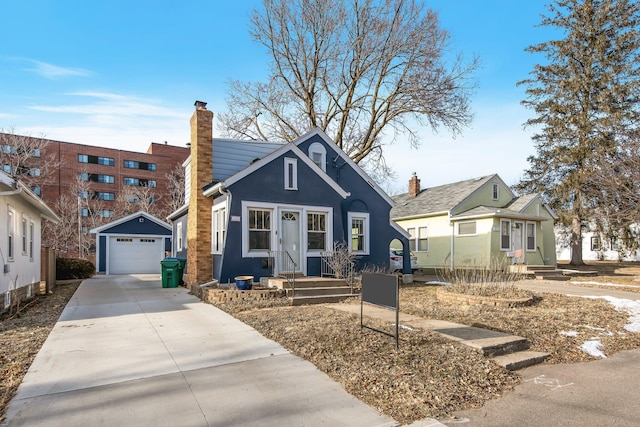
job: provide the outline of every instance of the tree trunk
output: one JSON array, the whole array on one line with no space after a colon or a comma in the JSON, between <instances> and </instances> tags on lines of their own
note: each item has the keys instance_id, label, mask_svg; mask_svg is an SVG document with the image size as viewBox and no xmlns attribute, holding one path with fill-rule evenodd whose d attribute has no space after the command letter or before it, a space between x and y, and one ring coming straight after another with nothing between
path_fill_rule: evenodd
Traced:
<instances>
[{"instance_id":1,"label":"tree trunk","mask_svg":"<svg viewBox=\"0 0 640 427\"><path fill-rule=\"evenodd\" d=\"M572 220L570 242L571 256L570 265L575 266L579 266L584 265L582 254L582 240L581 221L578 216L574 216Z\"/></svg>"}]
</instances>

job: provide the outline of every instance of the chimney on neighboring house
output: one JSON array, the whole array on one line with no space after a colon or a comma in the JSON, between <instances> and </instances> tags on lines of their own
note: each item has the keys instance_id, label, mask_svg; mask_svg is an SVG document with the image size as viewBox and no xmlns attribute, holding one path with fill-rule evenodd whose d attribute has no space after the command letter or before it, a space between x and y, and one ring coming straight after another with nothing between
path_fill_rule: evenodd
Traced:
<instances>
[{"instance_id":1,"label":"chimney on neighboring house","mask_svg":"<svg viewBox=\"0 0 640 427\"><path fill-rule=\"evenodd\" d=\"M203 187L212 182L212 160L213 155L212 138L212 127L213 113L206 108L206 102L196 101L194 105L196 109L190 120L191 135L190 146L190 155L191 159L190 168L190 190L187 232L187 260L186 271L184 279L186 286L190 288L194 286L211 281L213 276L213 258L211 254L211 218L212 198L203 196Z\"/></svg>"},{"instance_id":2,"label":"chimney on neighboring house","mask_svg":"<svg viewBox=\"0 0 640 427\"><path fill-rule=\"evenodd\" d=\"M409 196L413 198L417 196L420 192L421 191L420 186L420 178L419 180L415 171L409 181L409 191L408 189Z\"/></svg>"}]
</instances>

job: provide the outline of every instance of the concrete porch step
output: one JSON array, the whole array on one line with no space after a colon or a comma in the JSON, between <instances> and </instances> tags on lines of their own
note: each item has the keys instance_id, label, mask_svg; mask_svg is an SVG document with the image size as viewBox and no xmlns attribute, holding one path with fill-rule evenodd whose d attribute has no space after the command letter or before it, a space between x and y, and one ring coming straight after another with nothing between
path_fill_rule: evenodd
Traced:
<instances>
[{"instance_id":1,"label":"concrete porch step","mask_svg":"<svg viewBox=\"0 0 640 427\"><path fill-rule=\"evenodd\" d=\"M328 287L340 288L348 285L346 281L342 279L315 277L302 277L294 279L296 280L294 285L296 290L304 288L330 288ZM267 280L268 286L275 287L282 289L286 289L290 288L288 280L280 277L272 277Z\"/></svg>"},{"instance_id":2,"label":"concrete porch step","mask_svg":"<svg viewBox=\"0 0 640 427\"><path fill-rule=\"evenodd\" d=\"M544 362L544 361L551 356L547 353L532 351L519 351L519 352L501 355L493 357L492 360L499 365L504 367L505 369L513 371Z\"/></svg>"},{"instance_id":3,"label":"concrete porch step","mask_svg":"<svg viewBox=\"0 0 640 427\"><path fill-rule=\"evenodd\" d=\"M352 289L348 286L341 286L319 287L300 287L296 286L295 291L289 288L285 288L286 295L290 297L316 296L327 295L332 295L339 294L337 295L350 294Z\"/></svg>"}]
</instances>

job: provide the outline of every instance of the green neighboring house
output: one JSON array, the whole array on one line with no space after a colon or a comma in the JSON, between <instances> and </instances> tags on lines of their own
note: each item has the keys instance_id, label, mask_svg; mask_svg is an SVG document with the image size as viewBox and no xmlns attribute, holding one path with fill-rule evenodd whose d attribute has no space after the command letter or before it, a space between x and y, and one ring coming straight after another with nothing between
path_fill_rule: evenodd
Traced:
<instances>
[{"instance_id":1,"label":"green neighboring house","mask_svg":"<svg viewBox=\"0 0 640 427\"><path fill-rule=\"evenodd\" d=\"M556 256L554 226L555 214L539 195L535 194L517 197L497 174L439 186L422 190L418 177L414 174L409 182L409 192L393 197L396 206L391 209L391 218L410 234L410 249L417 257L419 267L425 269L450 267L455 268L473 267L478 268L488 268L507 264L556 265Z\"/></svg>"}]
</instances>

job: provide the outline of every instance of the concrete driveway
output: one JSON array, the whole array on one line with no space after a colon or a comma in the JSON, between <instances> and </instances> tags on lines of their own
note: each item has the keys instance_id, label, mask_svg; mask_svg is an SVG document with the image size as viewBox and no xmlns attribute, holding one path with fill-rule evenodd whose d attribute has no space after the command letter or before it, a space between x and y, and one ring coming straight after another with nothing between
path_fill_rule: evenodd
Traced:
<instances>
[{"instance_id":1,"label":"concrete driveway","mask_svg":"<svg viewBox=\"0 0 640 427\"><path fill-rule=\"evenodd\" d=\"M8 409L6 423L10 426L126 426L130 425L177 426L392 426L398 424L350 395L339 385L306 361L291 354L278 344L263 337L252 328L192 296L183 288L162 288L158 275L135 276L100 276L84 281L68 304L29 370Z\"/></svg>"}]
</instances>

